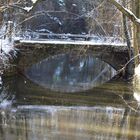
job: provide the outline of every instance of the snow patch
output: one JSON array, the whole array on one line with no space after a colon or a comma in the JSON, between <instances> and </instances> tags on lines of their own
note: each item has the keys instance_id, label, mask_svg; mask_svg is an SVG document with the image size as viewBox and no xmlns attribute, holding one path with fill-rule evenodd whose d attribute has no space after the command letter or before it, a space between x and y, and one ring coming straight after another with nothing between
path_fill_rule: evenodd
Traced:
<instances>
[{"instance_id":1,"label":"snow patch","mask_svg":"<svg viewBox=\"0 0 140 140\"><path fill-rule=\"evenodd\" d=\"M95 45L99 46L97 45L102 46L100 45L107 46L111 46L109 45L116 46L126 46L126 44L124 43L116 43L104 42L100 42L86 41L69 41L55 40L46 40L48 39L44 40L39 39L41 40L26 40L22 39L18 41L20 41L20 43L24 43L37 44L35 43L40 44L62 44L77 45Z\"/></svg>"},{"instance_id":2,"label":"snow patch","mask_svg":"<svg viewBox=\"0 0 140 140\"><path fill-rule=\"evenodd\" d=\"M133 81L134 91L133 98L134 96L134 98L138 103L140 106L140 63L135 69L135 73Z\"/></svg>"},{"instance_id":3,"label":"snow patch","mask_svg":"<svg viewBox=\"0 0 140 140\"><path fill-rule=\"evenodd\" d=\"M129 15L130 16L134 18L137 24L140 24L140 19L136 17L136 15L131 11L126 8L124 8L125 10Z\"/></svg>"},{"instance_id":4,"label":"snow patch","mask_svg":"<svg viewBox=\"0 0 140 140\"><path fill-rule=\"evenodd\" d=\"M3 100L0 104L0 108L6 108L11 106L12 104L12 100Z\"/></svg>"},{"instance_id":5,"label":"snow patch","mask_svg":"<svg viewBox=\"0 0 140 140\"><path fill-rule=\"evenodd\" d=\"M27 11L28 12L30 12L32 10L33 6L29 7L24 7L23 9Z\"/></svg>"},{"instance_id":6,"label":"snow patch","mask_svg":"<svg viewBox=\"0 0 140 140\"><path fill-rule=\"evenodd\" d=\"M135 91L133 95L134 97L137 101L139 104L140 102L140 93L136 92Z\"/></svg>"},{"instance_id":7,"label":"snow patch","mask_svg":"<svg viewBox=\"0 0 140 140\"><path fill-rule=\"evenodd\" d=\"M77 5L76 4L72 4L72 6L76 7Z\"/></svg>"},{"instance_id":8,"label":"snow patch","mask_svg":"<svg viewBox=\"0 0 140 140\"><path fill-rule=\"evenodd\" d=\"M139 23L140 25L140 19L137 19L137 23Z\"/></svg>"},{"instance_id":9,"label":"snow patch","mask_svg":"<svg viewBox=\"0 0 140 140\"><path fill-rule=\"evenodd\" d=\"M4 88L3 86L2 91L0 95L0 110L2 108L6 108L11 107L14 101L15 97L15 96L8 92L8 90L5 86ZM1 85L1 87L2 87L2 86Z\"/></svg>"},{"instance_id":10,"label":"snow patch","mask_svg":"<svg viewBox=\"0 0 140 140\"><path fill-rule=\"evenodd\" d=\"M140 76L140 63L135 69L135 75Z\"/></svg>"},{"instance_id":11,"label":"snow patch","mask_svg":"<svg viewBox=\"0 0 140 140\"><path fill-rule=\"evenodd\" d=\"M33 4L34 4L39 0L32 0Z\"/></svg>"},{"instance_id":12,"label":"snow patch","mask_svg":"<svg viewBox=\"0 0 140 140\"><path fill-rule=\"evenodd\" d=\"M0 85L2 85L2 78L0 76Z\"/></svg>"},{"instance_id":13,"label":"snow patch","mask_svg":"<svg viewBox=\"0 0 140 140\"><path fill-rule=\"evenodd\" d=\"M5 53L6 54L8 54L12 49L13 51L13 42L9 42L7 39L3 40L5 39L0 39L0 47L1 51Z\"/></svg>"},{"instance_id":14,"label":"snow patch","mask_svg":"<svg viewBox=\"0 0 140 140\"><path fill-rule=\"evenodd\" d=\"M62 25L62 22L60 21L58 17L55 17L51 15L48 13L47 14L47 15L50 19L54 21L60 25Z\"/></svg>"},{"instance_id":15,"label":"snow patch","mask_svg":"<svg viewBox=\"0 0 140 140\"><path fill-rule=\"evenodd\" d=\"M65 4L64 0L57 0L59 1L59 5L62 6L66 5Z\"/></svg>"}]
</instances>

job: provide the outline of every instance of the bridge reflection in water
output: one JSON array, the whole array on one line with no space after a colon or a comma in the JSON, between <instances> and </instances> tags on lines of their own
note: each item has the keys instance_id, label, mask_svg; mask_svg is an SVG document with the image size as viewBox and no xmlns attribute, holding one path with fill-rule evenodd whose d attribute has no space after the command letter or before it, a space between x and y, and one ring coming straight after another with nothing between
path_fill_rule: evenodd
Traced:
<instances>
[{"instance_id":1,"label":"bridge reflection in water","mask_svg":"<svg viewBox=\"0 0 140 140\"><path fill-rule=\"evenodd\" d=\"M17 75L6 79L2 79L0 83L0 138L3 140L14 140L18 139L25 140L52 140L75 140L79 139L84 140L116 140L131 140L140 139L140 114L137 112L133 112L124 102L120 96L128 103L136 103L133 97L132 85L123 81L118 79L114 79L107 82L115 73L114 69L107 64L96 58L91 55L85 56L78 56L66 54L49 59L46 59L37 64L34 65L26 71L27 76L32 80L29 80L25 77ZM63 87L65 83L68 88L68 92L66 93ZM86 87L81 86L81 82L86 83ZM76 92L69 90L73 87ZM82 90L83 92L79 91L79 84ZM41 88L45 85L48 88ZM41 82L41 86L37 85ZM59 92L61 88L63 92ZM37 84L33 83L34 80ZM57 89L54 89L55 85Z\"/></svg>"},{"instance_id":2,"label":"bridge reflection in water","mask_svg":"<svg viewBox=\"0 0 140 140\"><path fill-rule=\"evenodd\" d=\"M103 83L106 82L112 78L116 73L115 69L113 69L110 65L99 59L90 54L89 55L87 54L78 56L78 54L61 54L63 55L58 55L51 57L39 62L40 63L35 64L30 68L26 71L26 75L29 79L38 84L43 86L44 87L49 88L55 91L66 92L75 92L90 89Z\"/></svg>"}]
</instances>

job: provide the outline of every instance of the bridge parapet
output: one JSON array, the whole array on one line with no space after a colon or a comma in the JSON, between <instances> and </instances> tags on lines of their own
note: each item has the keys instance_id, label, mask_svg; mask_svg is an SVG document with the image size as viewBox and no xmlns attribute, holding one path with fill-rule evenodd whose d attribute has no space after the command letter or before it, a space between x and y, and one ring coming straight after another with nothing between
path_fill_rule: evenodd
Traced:
<instances>
[{"instance_id":1,"label":"bridge parapet","mask_svg":"<svg viewBox=\"0 0 140 140\"><path fill-rule=\"evenodd\" d=\"M39 32L31 31L22 31L22 34L17 34L19 40L19 38L22 40L31 40L29 41L34 40L38 41L41 40L52 40L69 41L77 41L75 42L80 41L88 41L96 43L108 43L121 44L125 44L124 38L120 37L103 36L99 36L92 34L72 34L66 33L68 34L50 33Z\"/></svg>"}]
</instances>

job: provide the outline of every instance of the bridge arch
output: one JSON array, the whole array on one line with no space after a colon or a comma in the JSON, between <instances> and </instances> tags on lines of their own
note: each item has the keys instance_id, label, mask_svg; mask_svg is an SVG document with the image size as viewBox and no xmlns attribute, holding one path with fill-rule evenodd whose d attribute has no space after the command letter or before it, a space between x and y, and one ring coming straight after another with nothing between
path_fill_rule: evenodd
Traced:
<instances>
[{"instance_id":1,"label":"bridge arch","mask_svg":"<svg viewBox=\"0 0 140 140\"><path fill-rule=\"evenodd\" d=\"M78 55L84 54L87 53L85 54L91 53L89 54L94 54L99 58L104 61L108 63L117 70L120 70L127 62L129 58L129 54L126 46L125 45L119 46L103 44L88 45L84 44L83 45L77 44L66 44L63 42L61 42L54 44L54 42L48 42L48 44L34 44L33 42L29 43L31 42L22 42L22 44L16 46L16 48L20 50L20 53L18 59L17 67L20 72L24 73L24 70L36 63L37 63L42 60L52 56L67 53L74 53Z\"/></svg>"}]
</instances>

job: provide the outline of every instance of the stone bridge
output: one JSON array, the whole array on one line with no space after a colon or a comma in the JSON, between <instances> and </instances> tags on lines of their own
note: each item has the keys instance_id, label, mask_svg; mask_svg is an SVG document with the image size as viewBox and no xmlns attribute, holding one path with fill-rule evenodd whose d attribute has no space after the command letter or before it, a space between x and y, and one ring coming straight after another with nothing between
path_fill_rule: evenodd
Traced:
<instances>
[{"instance_id":1,"label":"stone bridge","mask_svg":"<svg viewBox=\"0 0 140 140\"><path fill-rule=\"evenodd\" d=\"M15 46L18 50L18 56L15 62L14 63L16 62L16 71L22 73L24 73L24 70L34 64L48 57L55 55L67 53L73 53L78 55L91 53L93 54L102 60L108 63L117 70L121 69L128 61L129 59L128 49L126 45L125 44L105 43L104 42L100 43L96 43L89 41L77 41L49 40L34 40L36 39L30 40L25 40L21 39L15 41ZM125 70L125 75L131 74L134 72L129 69L129 66L126 72Z\"/></svg>"}]
</instances>

